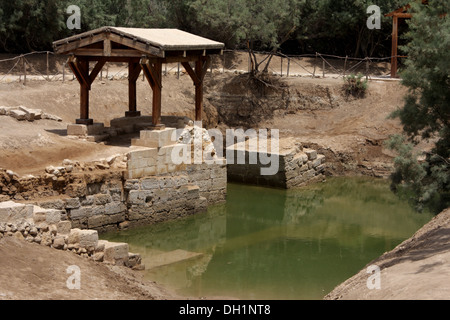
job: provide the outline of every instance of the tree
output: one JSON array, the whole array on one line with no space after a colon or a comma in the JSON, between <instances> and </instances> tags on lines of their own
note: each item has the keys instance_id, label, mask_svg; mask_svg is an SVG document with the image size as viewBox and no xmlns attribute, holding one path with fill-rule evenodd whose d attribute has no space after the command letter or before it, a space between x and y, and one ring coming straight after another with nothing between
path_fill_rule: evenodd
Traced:
<instances>
[{"instance_id":1,"label":"tree","mask_svg":"<svg viewBox=\"0 0 450 320\"><path fill-rule=\"evenodd\" d=\"M260 65L265 62L266 64L263 71L267 71L272 55L277 52L281 45L291 37L299 25L299 16L302 0L211 0L207 1L199 0L194 0L191 5L192 10L196 15L196 20L199 25L206 27L212 32L217 31L215 39L221 40L238 48L247 48L251 64L251 73L257 73L260 71ZM270 52L262 61L258 61L255 50L264 50Z\"/></svg>"},{"instance_id":2,"label":"tree","mask_svg":"<svg viewBox=\"0 0 450 320\"><path fill-rule=\"evenodd\" d=\"M0 4L0 44L5 51L28 51L49 48L56 35L60 33L65 27L63 20L63 10L58 0L45 0L41 1L35 0L19 0L15 1L2 1Z\"/></svg>"},{"instance_id":3,"label":"tree","mask_svg":"<svg viewBox=\"0 0 450 320\"><path fill-rule=\"evenodd\" d=\"M400 119L403 126L405 138L395 137L390 140L390 148L399 151L399 155L395 161L395 171L392 182L395 190L406 189L412 192L414 200L419 208L431 203L437 211L449 205L450 195L449 187L450 183L450 130L449 126L450 116L450 22L446 13L449 12L450 5L447 0L430 0L428 5L422 5L420 0L412 4L413 17L409 23L410 30L405 37L410 41L403 49L407 52L408 56L405 69L401 74L403 79L402 83L409 89L403 108L396 111L392 116ZM419 162L411 148L423 140L435 141L433 149L426 154L426 158ZM406 145L406 137L410 143Z\"/></svg>"}]
</instances>

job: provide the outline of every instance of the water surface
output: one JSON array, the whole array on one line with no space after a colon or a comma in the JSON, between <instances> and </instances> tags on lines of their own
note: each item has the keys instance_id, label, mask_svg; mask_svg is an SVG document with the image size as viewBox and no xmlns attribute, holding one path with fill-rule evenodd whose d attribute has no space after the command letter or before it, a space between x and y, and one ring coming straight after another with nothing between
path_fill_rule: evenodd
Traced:
<instances>
[{"instance_id":1,"label":"water surface","mask_svg":"<svg viewBox=\"0 0 450 320\"><path fill-rule=\"evenodd\" d=\"M102 235L103 239L129 243L131 252L140 253L146 266L145 274L147 278L173 289L179 294L196 297L209 296L245 299L267 299L284 300L321 299L336 286L356 273L371 261L411 236L432 217L428 214L415 212L405 203L392 194L387 181L365 178L330 178L327 182L308 187L292 190L283 190L233 184L228 185L227 203L210 207L206 213L162 224Z\"/></svg>"}]
</instances>

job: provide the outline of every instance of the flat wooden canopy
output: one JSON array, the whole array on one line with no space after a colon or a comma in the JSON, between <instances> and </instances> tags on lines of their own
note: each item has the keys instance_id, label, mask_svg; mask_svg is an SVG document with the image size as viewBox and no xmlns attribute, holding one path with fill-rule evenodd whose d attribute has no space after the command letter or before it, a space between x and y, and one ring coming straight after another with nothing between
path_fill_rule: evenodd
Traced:
<instances>
[{"instance_id":1,"label":"flat wooden canopy","mask_svg":"<svg viewBox=\"0 0 450 320\"><path fill-rule=\"evenodd\" d=\"M224 44L176 29L151 29L135 28L104 27L53 42L54 51L58 54L70 55L68 63L80 84L80 119L76 119L79 124L90 124L94 122L89 117L89 93L92 83L106 62L124 62L129 64L129 110L125 116L136 116L140 115L136 108L136 82L142 70L153 91L153 100L152 119L155 127L160 125L161 110L162 64L167 63L180 62L194 82L195 88L195 108L196 120L201 121L203 93L203 80L205 76L210 55L217 54L223 54ZM95 67L89 73L89 62L96 62ZM194 61L194 67L189 63Z\"/></svg>"}]
</instances>

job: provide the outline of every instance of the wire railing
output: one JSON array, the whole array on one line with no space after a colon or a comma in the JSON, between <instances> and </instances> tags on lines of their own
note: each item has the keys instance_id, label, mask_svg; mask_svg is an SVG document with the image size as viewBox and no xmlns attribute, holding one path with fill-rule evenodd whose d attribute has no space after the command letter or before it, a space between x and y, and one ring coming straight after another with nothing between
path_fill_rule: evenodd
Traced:
<instances>
[{"instance_id":1,"label":"wire railing","mask_svg":"<svg viewBox=\"0 0 450 320\"><path fill-rule=\"evenodd\" d=\"M266 70L281 77L288 77L309 76L314 78L321 77L330 77L337 78L359 73L364 75L367 79L376 78L390 78L390 64L392 57L371 57L359 58L318 53L314 54L288 55L282 53L254 52L261 62L268 55L273 55ZM66 62L67 57L54 54L50 51L40 51L21 54L16 56L0 59L0 82L10 82L17 81L25 84L29 80L62 81L73 81L75 77ZM219 73L245 73L251 71L251 61L247 51L237 50L224 50L223 56L214 56L209 68L210 74ZM119 80L128 78L128 65L117 63L106 63L99 75L101 80ZM187 72L180 63L164 64L163 75L175 74L178 79ZM403 56L398 56L394 58L406 58Z\"/></svg>"}]
</instances>

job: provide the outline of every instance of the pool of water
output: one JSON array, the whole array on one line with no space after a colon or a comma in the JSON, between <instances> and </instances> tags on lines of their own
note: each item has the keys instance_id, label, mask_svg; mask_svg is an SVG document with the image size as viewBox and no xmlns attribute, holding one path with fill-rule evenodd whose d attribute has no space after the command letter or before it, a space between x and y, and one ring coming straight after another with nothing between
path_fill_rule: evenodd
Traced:
<instances>
[{"instance_id":1,"label":"pool of water","mask_svg":"<svg viewBox=\"0 0 450 320\"><path fill-rule=\"evenodd\" d=\"M371 261L411 236L432 218L428 213L417 213L390 192L388 181L365 178L330 178L327 182L308 187L292 190L281 190L234 184L228 184L227 204L210 207L207 212L179 220L156 225L100 235L102 239L129 243L130 251L141 254L146 268L145 277L174 290L181 295L200 297L230 297L239 299L286 300L321 299L336 286L356 273Z\"/></svg>"}]
</instances>

